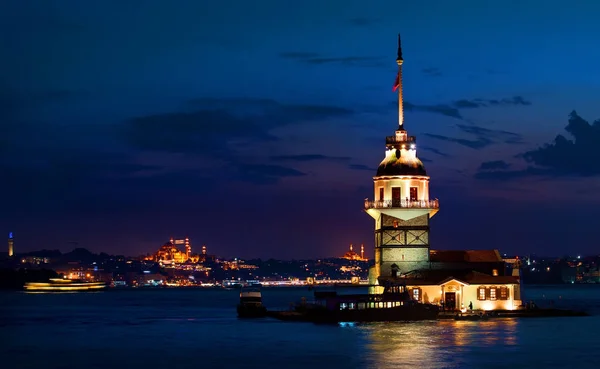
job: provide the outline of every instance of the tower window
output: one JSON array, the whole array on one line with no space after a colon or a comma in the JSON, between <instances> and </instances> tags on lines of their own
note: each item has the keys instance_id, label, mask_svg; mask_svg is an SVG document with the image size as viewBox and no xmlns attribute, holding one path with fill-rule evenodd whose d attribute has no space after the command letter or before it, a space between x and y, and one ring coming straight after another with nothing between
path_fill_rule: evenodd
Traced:
<instances>
[{"instance_id":1,"label":"tower window","mask_svg":"<svg viewBox=\"0 0 600 369\"><path fill-rule=\"evenodd\" d=\"M384 189L385 188L381 187L379 189L379 201L383 201L384 199Z\"/></svg>"},{"instance_id":2,"label":"tower window","mask_svg":"<svg viewBox=\"0 0 600 369\"><path fill-rule=\"evenodd\" d=\"M418 188L416 187L410 187L410 201L417 201L418 199Z\"/></svg>"}]
</instances>

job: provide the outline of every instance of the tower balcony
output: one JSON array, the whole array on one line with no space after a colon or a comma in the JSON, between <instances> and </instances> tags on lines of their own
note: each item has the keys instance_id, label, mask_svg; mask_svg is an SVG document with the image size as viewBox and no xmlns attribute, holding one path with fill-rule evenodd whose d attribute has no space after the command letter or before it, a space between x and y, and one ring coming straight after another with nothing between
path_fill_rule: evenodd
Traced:
<instances>
[{"instance_id":1,"label":"tower balcony","mask_svg":"<svg viewBox=\"0 0 600 369\"><path fill-rule=\"evenodd\" d=\"M365 198L364 206L366 210L371 209L435 209L439 208L439 199L429 200L387 200L371 201Z\"/></svg>"},{"instance_id":2,"label":"tower balcony","mask_svg":"<svg viewBox=\"0 0 600 369\"><path fill-rule=\"evenodd\" d=\"M386 144L389 145L393 145L405 143L406 144L415 143L417 139L413 136L409 136L402 139L400 139L395 136L386 136Z\"/></svg>"}]
</instances>

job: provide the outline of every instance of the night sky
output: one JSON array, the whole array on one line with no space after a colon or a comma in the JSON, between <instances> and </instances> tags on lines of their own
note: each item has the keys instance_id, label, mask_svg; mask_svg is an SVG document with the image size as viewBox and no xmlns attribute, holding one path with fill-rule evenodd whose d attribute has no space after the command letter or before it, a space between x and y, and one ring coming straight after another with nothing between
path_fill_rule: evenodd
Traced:
<instances>
[{"instance_id":1,"label":"night sky","mask_svg":"<svg viewBox=\"0 0 600 369\"><path fill-rule=\"evenodd\" d=\"M0 194L0 232L14 231L16 252L46 248L68 251L76 246L130 256L154 251L170 237L190 237L196 252L204 243L210 252L229 257L311 258L343 254L350 243L363 244L372 256L374 220L362 211L363 199L373 197L372 178L385 150L385 137L397 129L396 95L391 91L396 73L396 37L402 33L404 60L405 128L418 139L417 151L431 177L431 198L440 198L440 211L431 221L432 249L497 249L510 254L534 253L552 255L596 253L600 196L600 120L600 53L599 2L579 0L569 6L557 1L368 1L330 0L283 1L279 0L31 1L11 0L0 3Z\"/></svg>"}]
</instances>

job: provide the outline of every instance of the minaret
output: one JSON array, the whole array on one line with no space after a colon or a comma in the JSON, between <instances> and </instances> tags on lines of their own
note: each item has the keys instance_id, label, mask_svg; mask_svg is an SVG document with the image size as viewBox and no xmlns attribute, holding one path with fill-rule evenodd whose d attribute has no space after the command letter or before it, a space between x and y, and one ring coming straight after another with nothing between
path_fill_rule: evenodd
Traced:
<instances>
[{"instance_id":1,"label":"minaret","mask_svg":"<svg viewBox=\"0 0 600 369\"><path fill-rule=\"evenodd\" d=\"M188 237L186 237L185 240L186 259L187 261L190 258L191 254L191 248L190 241Z\"/></svg>"},{"instance_id":2,"label":"minaret","mask_svg":"<svg viewBox=\"0 0 600 369\"><path fill-rule=\"evenodd\" d=\"M360 253L361 259L365 260L364 259L364 246L365 245L361 244L361 249Z\"/></svg>"},{"instance_id":3,"label":"minaret","mask_svg":"<svg viewBox=\"0 0 600 369\"><path fill-rule=\"evenodd\" d=\"M14 255L14 243L13 232L11 232L9 233L8 242L8 256L11 257Z\"/></svg>"},{"instance_id":4,"label":"minaret","mask_svg":"<svg viewBox=\"0 0 600 369\"><path fill-rule=\"evenodd\" d=\"M374 182L374 200L365 199L365 212L375 219L375 265L369 270L369 283L373 285L400 277L407 272L418 269L429 268L429 219L438 212L439 205L437 200L429 200L429 177L422 162L417 157L416 136L409 136L404 127L402 75L403 56L399 35L397 60L398 72L393 90L398 93L398 128L393 135L386 137L385 157L378 167ZM371 288L372 293L381 292L381 288Z\"/></svg>"}]
</instances>

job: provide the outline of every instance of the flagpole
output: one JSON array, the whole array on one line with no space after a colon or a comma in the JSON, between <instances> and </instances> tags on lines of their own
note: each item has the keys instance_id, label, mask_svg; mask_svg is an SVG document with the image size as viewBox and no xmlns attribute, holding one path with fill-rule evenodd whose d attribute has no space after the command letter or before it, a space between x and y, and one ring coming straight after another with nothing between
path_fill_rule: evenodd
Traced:
<instances>
[{"instance_id":1,"label":"flagpole","mask_svg":"<svg viewBox=\"0 0 600 369\"><path fill-rule=\"evenodd\" d=\"M400 34L398 34L398 53L397 58L398 70L397 81L398 103L398 117L399 129L403 129L404 118L403 113L403 96L402 73L402 68L403 60L401 42Z\"/></svg>"}]
</instances>

